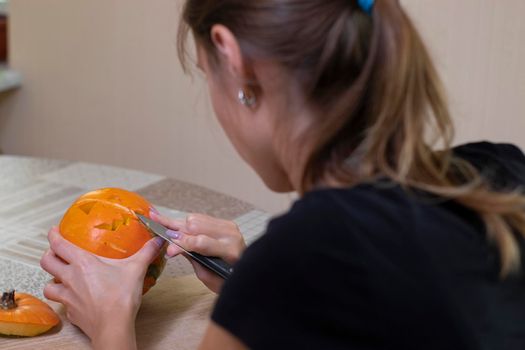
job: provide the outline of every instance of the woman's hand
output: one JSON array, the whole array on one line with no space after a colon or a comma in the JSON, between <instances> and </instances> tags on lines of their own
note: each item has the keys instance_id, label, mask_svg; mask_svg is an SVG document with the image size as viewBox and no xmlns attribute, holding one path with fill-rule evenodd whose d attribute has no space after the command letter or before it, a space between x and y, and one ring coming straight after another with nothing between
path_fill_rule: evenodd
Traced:
<instances>
[{"instance_id":1,"label":"woman's hand","mask_svg":"<svg viewBox=\"0 0 525 350\"><path fill-rule=\"evenodd\" d=\"M160 252L163 244L162 239L158 238L153 239L146 243L143 248L134 255L126 259L110 259L99 257L79 248L63 238L56 227L49 231L48 238L51 248L45 253L40 262L43 269L55 277L60 283L51 282L44 288L44 294L46 298L63 304L66 308L67 318L74 324L83 330L86 335L90 338L95 349L135 349L135 328L134 323L141 301L143 283L147 268Z\"/></svg>"},{"instance_id":2,"label":"woman's hand","mask_svg":"<svg viewBox=\"0 0 525 350\"><path fill-rule=\"evenodd\" d=\"M242 235L238 227L234 222L215 218L201 214L191 214L184 220L175 220L164 217L154 212L150 212L150 217L173 231L168 232L173 240L189 251L193 251L206 256L218 257L223 259L233 265L240 257L246 246ZM212 272L184 254L188 259L192 265L198 278L211 290L217 293L220 291L224 280ZM184 252L181 249L172 243L168 246L167 254L170 258Z\"/></svg>"}]
</instances>

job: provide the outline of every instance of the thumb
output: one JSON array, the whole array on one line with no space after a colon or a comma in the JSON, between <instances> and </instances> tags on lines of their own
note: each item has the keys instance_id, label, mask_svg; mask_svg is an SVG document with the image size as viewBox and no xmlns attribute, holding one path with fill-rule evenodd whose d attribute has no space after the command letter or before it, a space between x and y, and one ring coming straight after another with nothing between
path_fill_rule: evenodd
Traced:
<instances>
[{"instance_id":1,"label":"thumb","mask_svg":"<svg viewBox=\"0 0 525 350\"><path fill-rule=\"evenodd\" d=\"M149 240L133 257L133 259L139 261L145 265L149 264L158 256L164 245L165 241L160 237L156 237Z\"/></svg>"}]
</instances>

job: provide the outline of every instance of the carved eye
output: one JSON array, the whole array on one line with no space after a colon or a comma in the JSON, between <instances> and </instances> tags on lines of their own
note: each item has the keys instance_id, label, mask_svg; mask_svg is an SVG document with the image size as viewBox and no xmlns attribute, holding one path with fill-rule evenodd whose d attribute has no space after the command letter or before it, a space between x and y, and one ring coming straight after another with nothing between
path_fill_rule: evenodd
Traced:
<instances>
[{"instance_id":1,"label":"carved eye","mask_svg":"<svg viewBox=\"0 0 525 350\"><path fill-rule=\"evenodd\" d=\"M79 206L78 208L82 211L87 215L89 215L91 211L96 203L97 202L93 201Z\"/></svg>"}]
</instances>

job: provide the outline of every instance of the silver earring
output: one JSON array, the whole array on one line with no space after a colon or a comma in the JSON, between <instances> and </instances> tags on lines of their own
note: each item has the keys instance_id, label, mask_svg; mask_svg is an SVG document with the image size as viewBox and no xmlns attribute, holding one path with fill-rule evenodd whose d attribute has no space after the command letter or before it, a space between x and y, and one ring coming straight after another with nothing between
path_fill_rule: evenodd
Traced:
<instances>
[{"instance_id":1,"label":"silver earring","mask_svg":"<svg viewBox=\"0 0 525 350\"><path fill-rule=\"evenodd\" d=\"M247 93L244 89L240 89L238 93L238 99L241 104L247 107L252 107L257 101L255 96L251 93Z\"/></svg>"}]
</instances>

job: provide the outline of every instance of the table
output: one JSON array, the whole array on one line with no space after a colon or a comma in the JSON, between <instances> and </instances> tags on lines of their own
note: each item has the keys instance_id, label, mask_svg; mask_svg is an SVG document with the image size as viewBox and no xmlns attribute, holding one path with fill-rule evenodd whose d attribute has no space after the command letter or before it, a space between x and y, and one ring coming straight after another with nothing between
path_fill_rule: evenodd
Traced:
<instances>
[{"instance_id":1,"label":"table","mask_svg":"<svg viewBox=\"0 0 525 350\"><path fill-rule=\"evenodd\" d=\"M90 190L105 187L120 187L139 193L152 202L162 214L177 218L184 217L187 212L198 212L236 221L248 244L264 232L270 215L244 202L205 188L155 174L103 165L14 156L0 156L0 290L14 289L29 293L43 299L42 290L50 276L39 267L39 259L48 246L46 236L48 229L59 222L64 212L77 197ZM207 324L207 319L215 298L194 276L190 265L182 256L168 261L166 268L156 285L145 297L137 322L137 339L140 349L195 349ZM49 302L61 316L62 326L42 336L28 339L0 337L0 349L89 349L89 344L86 337L66 320L62 305Z\"/></svg>"}]
</instances>

